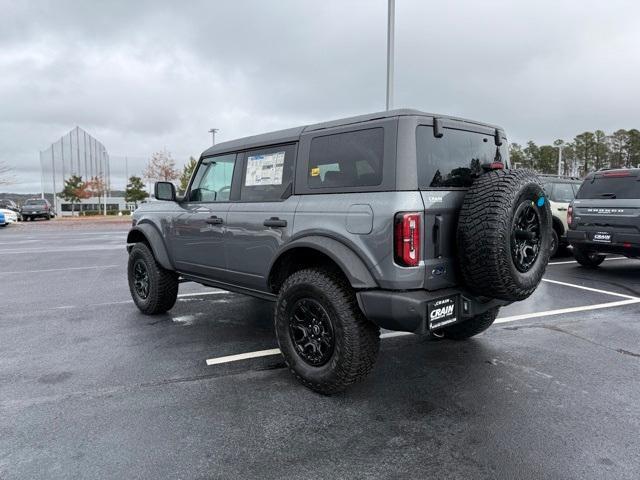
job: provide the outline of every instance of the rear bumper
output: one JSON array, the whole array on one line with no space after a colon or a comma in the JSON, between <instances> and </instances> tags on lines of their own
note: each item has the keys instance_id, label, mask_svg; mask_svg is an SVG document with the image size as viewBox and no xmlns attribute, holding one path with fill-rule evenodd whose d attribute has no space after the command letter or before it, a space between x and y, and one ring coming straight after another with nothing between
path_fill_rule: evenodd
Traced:
<instances>
[{"instance_id":1,"label":"rear bumper","mask_svg":"<svg viewBox=\"0 0 640 480\"><path fill-rule=\"evenodd\" d=\"M357 298L360 308L368 319L381 327L389 330L419 333L427 333L429 329L427 318L427 309L430 302L455 296L457 300L457 310L460 320L473 317L495 307L507 305L512 302L493 299L483 301L464 292L459 289L444 289L432 292L424 290L401 291L385 290L368 290L356 292Z\"/></svg>"},{"instance_id":2,"label":"rear bumper","mask_svg":"<svg viewBox=\"0 0 640 480\"><path fill-rule=\"evenodd\" d=\"M640 235L636 234L611 232L611 243L593 242L591 238L592 231L574 230L567 231L567 240L571 245L580 247L592 251L604 253L610 253L619 254L631 257L636 257L640 256Z\"/></svg>"}]
</instances>

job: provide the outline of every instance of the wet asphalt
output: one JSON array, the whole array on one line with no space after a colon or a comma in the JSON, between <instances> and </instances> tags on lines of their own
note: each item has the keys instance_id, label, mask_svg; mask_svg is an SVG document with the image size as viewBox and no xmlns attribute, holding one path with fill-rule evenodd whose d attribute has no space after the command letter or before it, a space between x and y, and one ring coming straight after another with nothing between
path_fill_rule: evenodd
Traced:
<instances>
[{"instance_id":1,"label":"wet asphalt","mask_svg":"<svg viewBox=\"0 0 640 480\"><path fill-rule=\"evenodd\" d=\"M640 302L640 260L610 260L595 272L578 266L567 256L553 260L538 291L529 300L502 309L501 322L468 342L435 341L412 335L383 339L376 367L366 381L337 396L323 397L301 387L285 368L279 355L207 367L206 359L276 347L270 303L235 294L193 295L182 297L169 315L143 317L130 301L126 279L125 224L70 228L63 222L36 222L0 229L0 479L170 478L183 479L234 478L338 479L343 478L400 478L640 479ZM182 284L180 294L212 291L198 285Z\"/></svg>"}]
</instances>

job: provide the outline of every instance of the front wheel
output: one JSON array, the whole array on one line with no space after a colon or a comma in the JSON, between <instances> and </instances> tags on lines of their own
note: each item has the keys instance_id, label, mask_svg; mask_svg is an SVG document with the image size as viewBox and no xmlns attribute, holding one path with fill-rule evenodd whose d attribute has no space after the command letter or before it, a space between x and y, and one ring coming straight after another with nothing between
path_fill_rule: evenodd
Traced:
<instances>
[{"instance_id":1,"label":"front wheel","mask_svg":"<svg viewBox=\"0 0 640 480\"><path fill-rule=\"evenodd\" d=\"M275 311L275 330L280 349L291 372L305 386L319 393L329 395L343 390L350 385L363 379L372 370L379 348L379 328L365 318L358 306L354 292L342 276L324 269L305 269L296 272L286 279L279 293Z\"/></svg>"},{"instance_id":2,"label":"front wheel","mask_svg":"<svg viewBox=\"0 0 640 480\"><path fill-rule=\"evenodd\" d=\"M158 264L148 246L142 243L137 243L131 248L128 264L128 281L131 294L135 304L142 313L149 315L164 313L172 308L176 302L179 284L178 275L174 272L165 269Z\"/></svg>"},{"instance_id":3,"label":"front wheel","mask_svg":"<svg viewBox=\"0 0 640 480\"><path fill-rule=\"evenodd\" d=\"M573 253L574 257L579 264L585 267L590 268L595 268L599 266L605 259L605 255L594 252L590 252L582 250L578 247L573 247Z\"/></svg>"}]
</instances>

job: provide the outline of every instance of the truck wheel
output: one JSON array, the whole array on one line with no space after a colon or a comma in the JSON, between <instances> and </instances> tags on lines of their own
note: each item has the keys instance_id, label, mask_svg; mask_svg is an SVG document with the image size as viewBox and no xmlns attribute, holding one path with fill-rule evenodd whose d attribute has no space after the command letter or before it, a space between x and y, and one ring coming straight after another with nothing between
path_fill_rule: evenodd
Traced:
<instances>
[{"instance_id":1,"label":"truck wheel","mask_svg":"<svg viewBox=\"0 0 640 480\"><path fill-rule=\"evenodd\" d=\"M552 224L552 214L541 183L535 174L527 170L493 170L477 178L465 196L459 217L457 233L460 268L467 288L476 295L510 301L523 300L530 296L537 287L544 273L549 260Z\"/></svg>"},{"instance_id":2,"label":"truck wheel","mask_svg":"<svg viewBox=\"0 0 640 480\"><path fill-rule=\"evenodd\" d=\"M599 266L605 259L606 255L600 254L596 252L590 252L586 251L574 246L573 249L573 253L574 257L579 264L585 267L590 268L595 268Z\"/></svg>"},{"instance_id":3,"label":"truck wheel","mask_svg":"<svg viewBox=\"0 0 640 480\"><path fill-rule=\"evenodd\" d=\"M446 338L454 340L464 340L474 336L488 329L494 322L499 312L500 308L496 307L460 323L447 327L443 328L441 332L444 336Z\"/></svg>"},{"instance_id":4,"label":"truck wheel","mask_svg":"<svg viewBox=\"0 0 640 480\"><path fill-rule=\"evenodd\" d=\"M343 390L348 386L363 379L372 369L379 349L379 328L367 320L359 308L353 291L346 281L339 275L324 269L305 269L296 272L286 279L280 290L275 309L275 329L278 342L286 363L293 374L303 385L321 394L329 395Z\"/></svg>"},{"instance_id":5,"label":"truck wheel","mask_svg":"<svg viewBox=\"0 0 640 480\"><path fill-rule=\"evenodd\" d=\"M137 243L131 249L128 262L128 281L131 295L136 305L142 313L149 315L164 313L172 308L176 302L178 290L178 275L174 272L165 269L158 264L148 246L143 243Z\"/></svg>"}]
</instances>

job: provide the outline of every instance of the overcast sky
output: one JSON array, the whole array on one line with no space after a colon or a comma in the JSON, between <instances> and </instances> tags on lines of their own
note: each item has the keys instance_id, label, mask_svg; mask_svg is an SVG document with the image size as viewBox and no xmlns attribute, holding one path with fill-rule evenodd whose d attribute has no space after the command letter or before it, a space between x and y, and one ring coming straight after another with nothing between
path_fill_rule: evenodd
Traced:
<instances>
[{"instance_id":1,"label":"overcast sky","mask_svg":"<svg viewBox=\"0 0 640 480\"><path fill-rule=\"evenodd\" d=\"M220 128L219 141L281 128L384 109L386 54L386 0L198 1L54 1L0 0L0 159L14 168L17 183L7 189L16 192L40 191L39 153L77 124L100 140L112 156L112 172L125 171L117 156L144 158L165 146L181 165L190 154L196 156L210 144L209 127ZM640 127L640 1L467 1L396 0L396 105L461 116L503 125L512 141L550 142L559 137L568 139L585 130Z\"/></svg>"}]
</instances>

